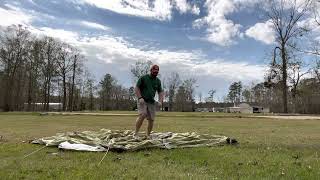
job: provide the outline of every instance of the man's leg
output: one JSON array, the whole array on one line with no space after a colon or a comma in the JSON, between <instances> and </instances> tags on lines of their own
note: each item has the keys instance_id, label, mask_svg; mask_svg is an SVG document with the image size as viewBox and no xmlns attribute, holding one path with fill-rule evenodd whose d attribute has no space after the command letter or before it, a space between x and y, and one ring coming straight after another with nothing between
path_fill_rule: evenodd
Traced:
<instances>
[{"instance_id":1,"label":"man's leg","mask_svg":"<svg viewBox=\"0 0 320 180\"><path fill-rule=\"evenodd\" d=\"M147 117L148 121L147 134L145 135L150 136L150 134L152 131L154 123L155 118L155 114L156 108L155 104L147 104Z\"/></svg>"},{"instance_id":2,"label":"man's leg","mask_svg":"<svg viewBox=\"0 0 320 180\"><path fill-rule=\"evenodd\" d=\"M146 116L145 114L139 114L138 118L136 120L136 124L135 135L138 135L138 133L141 127Z\"/></svg>"},{"instance_id":3,"label":"man's leg","mask_svg":"<svg viewBox=\"0 0 320 180\"><path fill-rule=\"evenodd\" d=\"M146 103L139 103L139 102L138 100L137 105L139 115L137 119L136 120L135 134L133 135L138 135L138 133L142 125L144 120L147 116L147 107Z\"/></svg>"},{"instance_id":4,"label":"man's leg","mask_svg":"<svg viewBox=\"0 0 320 180\"><path fill-rule=\"evenodd\" d=\"M148 120L148 125L147 132L147 136L150 136L150 134L153 128L154 121L152 120Z\"/></svg>"}]
</instances>

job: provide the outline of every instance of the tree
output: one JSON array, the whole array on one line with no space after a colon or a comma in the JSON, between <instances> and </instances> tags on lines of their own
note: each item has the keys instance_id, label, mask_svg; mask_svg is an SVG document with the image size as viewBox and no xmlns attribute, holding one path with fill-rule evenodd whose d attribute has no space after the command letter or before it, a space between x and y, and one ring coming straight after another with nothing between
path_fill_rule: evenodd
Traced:
<instances>
[{"instance_id":1,"label":"tree","mask_svg":"<svg viewBox=\"0 0 320 180\"><path fill-rule=\"evenodd\" d=\"M57 41L54 39L50 37L45 37L42 41L42 52L41 57L42 61L41 66L42 84L43 98L44 106L44 110L49 110L49 106L51 93L52 89L52 80L56 77L57 57L57 53L58 49L57 46Z\"/></svg>"},{"instance_id":2,"label":"tree","mask_svg":"<svg viewBox=\"0 0 320 180\"><path fill-rule=\"evenodd\" d=\"M168 95L169 103L168 101L169 107L169 111L172 111L173 110L174 98L178 87L181 83L181 80L178 73L174 72L173 72L169 78L167 82L168 82L167 87L168 85Z\"/></svg>"},{"instance_id":3,"label":"tree","mask_svg":"<svg viewBox=\"0 0 320 180\"><path fill-rule=\"evenodd\" d=\"M242 95L243 97L245 102L251 103L253 101L252 97L252 93L250 88L246 88L242 91Z\"/></svg>"},{"instance_id":4,"label":"tree","mask_svg":"<svg viewBox=\"0 0 320 180\"><path fill-rule=\"evenodd\" d=\"M214 102L214 95L216 92L216 90L212 89L208 92L209 97L208 95L207 102Z\"/></svg>"},{"instance_id":5,"label":"tree","mask_svg":"<svg viewBox=\"0 0 320 180\"><path fill-rule=\"evenodd\" d=\"M63 93L62 104L62 110L65 111L66 111L67 103L67 80L68 78L71 74L73 62L73 58L71 54L72 49L68 44L62 43L61 43L58 48L59 48L58 54L57 65L57 73L60 77L62 80L62 89Z\"/></svg>"},{"instance_id":6,"label":"tree","mask_svg":"<svg viewBox=\"0 0 320 180\"><path fill-rule=\"evenodd\" d=\"M188 97L186 96L188 96L185 88L183 85L180 85L178 88L177 93L175 97L176 107L175 105L175 110L178 111L184 112L187 111L187 108L188 104L187 106L188 100L187 102Z\"/></svg>"},{"instance_id":7,"label":"tree","mask_svg":"<svg viewBox=\"0 0 320 180\"><path fill-rule=\"evenodd\" d=\"M85 106L84 109L87 109L91 111L95 109L95 94L96 88L94 84L94 78L91 73L87 70L85 70L83 76L84 77L83 82L82 98L84 99L83 102Z\"/></svg>"},{"instance_id":8,"label":"tree","mask_svg":"<svg viewBox=\"0 0 320 180\"><path fill-rule=\"evenodd\" d=\"M314 18L316 23L320 26L320 9L319 11L320 7L320 2L319 0L315 0L314 2L313 0L313 6L312 4L313 8Z\"/></svg>"},{"instance_id":9,"label":"tree","mask_svg":"<svg viewBox=\"0 0 320 180\"><path fill-rule=\"evenodd\" d=\"M276 32L276 41L277 45L274 50L275 53L277 49L280 51L279 54L281 58L281 62L279 63L281 68L281 77L283 98L283 112L288 113L288 99L287 95L288 89L287 80L288 72L287 74L288 68L288 49L295 44L294 40L300 37L306 32L306 28L298 25L299 21L302 20L308 9L311 2L311 0L307 0L301 4L297 4L296 0L291 1L285 0L271 0L269 4L270 4L270 8L268 11L267 15L270 19L272 23L274 31ZM277 64L275 61L273 64ZM274 57L273 62L276 58ZM276 55L276 53L273 54Z\"/></svg>"},{"instance_id":10,"label":"tree","mask_svg":"<svg viewBox=\"0 0 320 180\"><path fill-rule=\"evenodd\" d=\"M106 74L103 79L99 82L100 88L99 94L101 102L100 103L100 109L103 110L110 110L112 103L111 105L112 92L114 89L116 85L116 81L112 75L110 74Z\"/></svg>"},{"instance_id":11,"label":"tree","mask_svg":"<svg viewBox=\"0 0 320 180\"><path fill-rule=\"evenodd\" d=\"M149 73L150 71L151 65L154 64L150 61L138 61L134 64L136 65L132 65L130 70L133 76L133 81L136 82L137 82L138 79L144 75Z\"/></svg>"},{"instance_id":12,"label":"tree","mask_svg":"<svg viewBox=\"0 0 320 180\"><path fill-rule=\"evenodd\" d=\"M239 104L241 100L242 85L241 81L237 81L239 82L234 82L230 85L229 90L228 96L229 100L231 100L232 103L234 103L234 106L237 102Z\"/></svg>"},{"instance_id":13,"label":"tree","mask_svg":"<svg viewBox=\"0 0 320 180\"><path fill-rule=\"evenodd\" d=\"M196 79L192 78L184 80L183 85L185 88L187 95L187 101L191 103L191 110L194 111L195 111L195 97L194 99L195 94L193 93L195 93L195 89Z\"/></svg>"},{"instance_id":14,"label":"tree","mask_svg":"<svg viewBox=\"0 0 320 180\"><path fill-rule=\"evenodd\" d=\"M21 97L20 92L20 87L19 87L21 80L18 76L20 72L17 72L23 68L27 52L28 47L28 43L30 39L30 32L25 28L20 25L16 26L14 25L8 27L2 35L1 33L0 42L0 60L3 67L3 78L5 91L4 94L4 110L7 111L14 110L12 105L13 101L13 93L17 99Z\"/></svg>"},{"instance_id":15,"label":"tree","mask_svg":"<svg viewBox=\"0 0 320 180\"><path fill-rule=\"evenodd\" d=\"M302 72L301 71L302 62L298 60L299 61L294 62L289 64L290 67L291 65L291 73L288 73L292 75L290 76L289 74L289 81L291 84L291 93L293 105L293 112L297 113L296 112L297 108L296 109L297 102L296 100L298 92L298 86L302 77L308 73L310 71Z\"/></svg>"},{"instance_id":16,"label":"tree","mask_svg":"<svg viewBox=\"0 0 320 180\"><path fill-rule=\"evenodd\" d=\"M183 111L181 112L190 111L194 111L195 109L194 104L195 106L194 94L195 90L195 86L196 80L192 78L182 81L184 82L178 87L175 97L174 102L175 100L175 105L174 109L177 111Z\"/></svg>"},{"instance_id":17,"label":"tree","mask_svg":"<svg viewBox=\"0 0 320 180\"><path fill-rule=\"evenodd\" d=\"M72 111L73 111L74 107L74 96L75 80L80 73L81 75L82 69L82 65L84 58L77 49L73 49L72 54L72 75L71 88L69 98L69 110Z\"/></svg>"},{"instance_id":18,"label":"tree","mask_svg":"<svg viewBox=\"0 0 320 180\"><path fill-rule=\"evenodd\" d=\"M30 42L30 48L28 56L27 54L26 69L28 78L27 97L27 103L28 105L27 110L29 111L34 110L35 106L34 105L31 109L31 105L36 102L36 93L39 88L39 84L38 81L40 74L40 68L42 59L41 58L41 49L42 44L40 40L36 39L35 40Z\"/></svg>"},{"instance_id":19,"label":"tree","mask_svg":"<svg viewBox=\"0 0 320 180\"><path fill-rule=\"evenodd\" d=\"M299 84L299 90L301 93L299 94L299 98L300 100L296 110L300 113L317 114L320 112L320 103L319 105L320 99L320 85L315 78L303 78Z\"/></svg>"},{"instance_id":20,"label":"tree","mask_svg":"<svg viewBox=\"0 0 320 180\"><path fill-rule=\"evenodd\" d=\"M318 82L319 84L320 82L320 60L318 59L317 58L315 66L312 68L313 70L314 75Z\"/></svg>"}]
</instances>

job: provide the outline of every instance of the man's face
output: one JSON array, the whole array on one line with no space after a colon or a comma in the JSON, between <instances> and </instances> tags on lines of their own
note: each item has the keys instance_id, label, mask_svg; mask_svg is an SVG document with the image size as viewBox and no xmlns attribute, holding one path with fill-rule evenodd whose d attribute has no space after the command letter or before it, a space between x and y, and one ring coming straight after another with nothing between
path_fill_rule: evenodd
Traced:
<instances>
[{"instance_id":1,"label":"man's face","mask_svg":"<svg viewBox=\"0 0 320 180\"><path fill-rule=\"evenodd\" d=\"M159 67L157 66L153 66L151 70L151 75L155 77L157 76L159 71Z\"/></svg>"}]
</instances>

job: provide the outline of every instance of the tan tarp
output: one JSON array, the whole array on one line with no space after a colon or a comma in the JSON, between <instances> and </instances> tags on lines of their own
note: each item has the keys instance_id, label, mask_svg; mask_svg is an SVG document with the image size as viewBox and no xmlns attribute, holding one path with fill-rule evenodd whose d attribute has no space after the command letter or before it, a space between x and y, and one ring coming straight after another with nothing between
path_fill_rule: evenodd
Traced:
<instances>
[{"instance_id":1,"label":"tan tarp","mask_svg":"<svg viewBox=\"0 0 320 180\"><path fill-rule=\"evenodd\" d=\"M236 141L229 138L225 136L215 135L202 134L198 134L194 132L178 133L168 132L160 133L152 133L150 138L148 138L142 133L139 134L138 138L133 136L133 131L129 130L116 130L102 129L99 131L67 132L68 133L58 133L54 136L42 138L32 141L32 143L37 144L42 144L48 146L56 146L63 149L68 149L88 151L104 151L108 150L121 151L133 151L141 149L152 148L161 148L170 149L175 148L215 146L218 145L235 143Z\"/></svg>"}]
</instances>

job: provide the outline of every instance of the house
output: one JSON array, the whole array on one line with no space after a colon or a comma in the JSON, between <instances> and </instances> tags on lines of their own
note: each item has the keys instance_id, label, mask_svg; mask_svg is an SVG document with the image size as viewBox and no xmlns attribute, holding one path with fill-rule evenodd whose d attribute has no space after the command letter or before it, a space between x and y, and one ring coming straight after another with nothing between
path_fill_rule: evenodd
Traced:
<instances>
[{"instance_id":1,"label":"house","mask_svg":"<svg viewBox=\"0 0 320 180\"><path fill-rule=\"evenodd\" d=\"M260 106L250 106L249 104L245 103L240 103L242 104L238 104L240 105L236 107L226 107L224 111L224 112L231 113L268 113L270 112L269 108L267 108Z\"/></svg>"}]
</instances>

